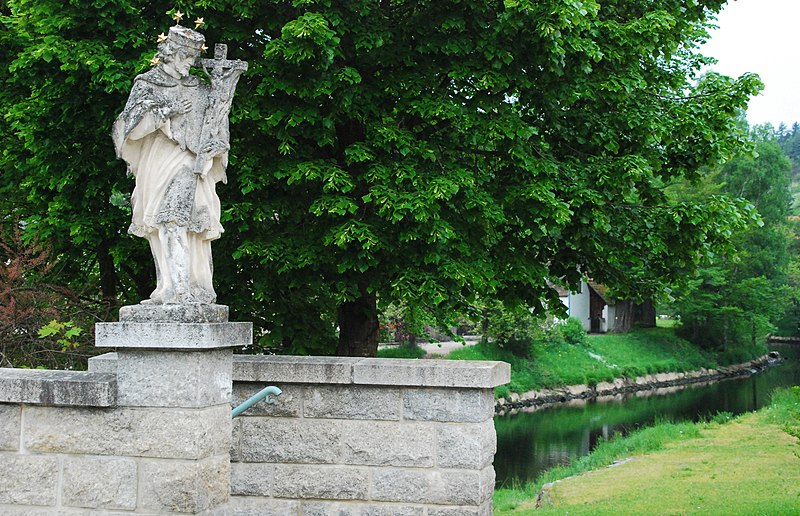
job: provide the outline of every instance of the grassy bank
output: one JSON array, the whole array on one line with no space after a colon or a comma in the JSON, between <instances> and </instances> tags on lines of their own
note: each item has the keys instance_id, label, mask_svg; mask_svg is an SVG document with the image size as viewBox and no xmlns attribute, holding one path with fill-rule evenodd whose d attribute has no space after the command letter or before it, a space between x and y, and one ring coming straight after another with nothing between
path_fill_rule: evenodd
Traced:
<instances>
[{"instance_id":1,"label":"grassy bank","mask_svg":"<svg viewBox=\"0 0 800 516\"><path fill-rule=\"evenodd\" d=\"M558 514L797 514L800 506L800 447L797 443L800 436L800 387L776 391L770 407L733 419L723 414L708 422L675 424L664 422L625 437L602 443L595 451L570 465L549 470L533 484L515 489L500 489L495 492L495 515ZM537 495L543 484L558 481L545 489L544 508L534 509ZM622 460L615 467L605 467Z\"/></svg>"},{"instance_id":2,"label":"grassy bank","mask_svg":"<svg viewBox=\"0 0 800 516\"><path fill-rule=\"evenodd\" d=\"M594 384L620 377L634 377L652 373L690 371L702 368L714 368L719 365L717 357L676 336L673 328L647 328L621 334L591 335L583 344L577 345L561 340L533 343L530 358L521 358L492 343L485 343L456 350L447 357L452 359L499 360L508 362L512 365L511 381L509 385L498 388L498 396L506 396L511 392L521 392L578 384ZM749 359L763 354L765 349L749 349Z\"/></svg>"}]
</instances>

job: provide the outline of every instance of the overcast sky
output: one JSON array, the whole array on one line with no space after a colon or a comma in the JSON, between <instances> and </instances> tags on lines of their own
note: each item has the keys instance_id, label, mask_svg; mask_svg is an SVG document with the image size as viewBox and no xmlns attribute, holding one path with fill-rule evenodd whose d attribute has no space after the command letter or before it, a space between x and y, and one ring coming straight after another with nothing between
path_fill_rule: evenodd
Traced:
<instances>
[{"instance_id":1,"label":"overcast sky","mask_svg":"<svg viewBox=\"0 0 800 516\"><path fill-rule=\"evenodd\" d=\"M718 29L711 32L711 40L700 49L703 54L717 58L719 63L711 69L726 75L738 76L746 72L758 73L765 87L761 94L750 101L747 115L750 125L771 122L776 128L781 121L789 125L800 120L800 51L797 34L800 29L800 0L736 0L728 2L718 17Z\"/></svg>"}]
</instances>

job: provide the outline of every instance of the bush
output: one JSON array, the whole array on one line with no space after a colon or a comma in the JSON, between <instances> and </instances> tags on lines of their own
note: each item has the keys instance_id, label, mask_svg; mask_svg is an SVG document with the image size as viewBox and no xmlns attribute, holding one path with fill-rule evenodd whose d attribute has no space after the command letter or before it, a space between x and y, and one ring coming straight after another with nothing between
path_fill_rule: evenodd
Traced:
<instances>
[{"instance_id":1,"label":"bush","mask_svg":"<svg viewBox=\"0 0 800 516\"><path fill-rule=\"evenodd\" d=\"M501 308L495 310L490 317L487 334L499 346L517 356L527 358L532 356L533 343L542 338L542 332L539 323L532 313L526 307Z\"/></svg>"},{"instance_id":2,"label":"bush","mask_svg":"<svg viewBox=\"0 0 800 516\"><path fill-rule=\"evenodd\" d=\"M565 341L570 344L575 345L586 345L588 342L588 336L580 321L573 317L569 317L560 328L560 331Z\"/></svg>"}]
</instances>

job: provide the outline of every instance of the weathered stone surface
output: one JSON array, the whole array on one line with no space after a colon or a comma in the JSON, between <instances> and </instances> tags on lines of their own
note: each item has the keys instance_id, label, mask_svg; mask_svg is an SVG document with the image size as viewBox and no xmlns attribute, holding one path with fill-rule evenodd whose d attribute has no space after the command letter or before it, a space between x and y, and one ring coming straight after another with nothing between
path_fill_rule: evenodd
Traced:
<instances>
[{"instance_id":1,"label":"weathered stone surface","mask_svg":"<svg viewBox=\"0 0 800 516\"><path fill-rule=\"evenodd\" d=\"M180 461L146 460L141 462L141 503L143 508L158 511L189 512L194 513L215 507L227 501L229 496L230 466L227 454L198 461Z\"/></svg>"},{"instance_id":2,"label":"weathered stone surface","mask_svg":"<svg viewBox=\"0 0 800 516\"><path fill-rule=\"evenodd\" d=\"M231 495L252 496L271 496L274 476L274 465L272 464L234 462L231 465Z\"/></svg>"},{"instance_id":3,"label":"weathered stone surface","mask_svg":"<svg viewBox=\"0 0 800 516\"><path fill-rule=\"evenodd\" d=\"M282 383L347 384L352 383L352 365L363 359L350 357L289 356L270 355L266 356L234 355L234 381L253 382L263 382L283 388Z\"/></svg>"},{"instance_id":4,"label":"weathered stone surface","mask_svg":"<svg viewBox=\"0 0 800 516\"><path fill-rule=\"evenodd\" d=\"M344 386L308 386L305 391L304 402L304 416L316 418L391 420L399 420L401 412L400 390L396 388L359 386L348 387Z\"/></svg>"},{"instance_id":5,"label":"weathered stone surface","mask_svg":"<svg viewBox=\"0 0 800 516\"><path fill-rule=\"evenodd\" d=\"M449 422L481 422L494 417L494 397L492 389L455 389L433 388L409 388L404 391L403 398L403 418L413 420L423 420Z\"/></svg>"},{"instance_id":6,"label":"weathered stone surface","mask_svg":"<svg viewBox=\"0 0 800 516\"><path fill-rule=\"evenodd\" d=\"M423 361L395 359L340 357L276 356L250 356L236 355L234 359L234 381L265 382L269 384L290 383L377 385L402 386L492 388L510 381L510 366L503 362L429 360Z\"/></svg>"},{"instance_id":7,"label":"weathered stone surface","mask_svg":"<svg viewBox=\"0 0 800 516\"><path fill-rule=\"evenodd\" d=\"M116 378L110 374L69 371L1 368L0 373L0 402L52 405L97 407L112 407L116 401Z\"/></svg>"},{"instance_id":8,"label":"weathered stone surface","mask_svg":"<svg viewBox=\"0 0 800 516\"><path fill-rule=\"evenodd\" d=\"M373 500L459 505L469 505L478 506L483 502L482 495L481 477L480 473L472 471L455 470L449 471L417 469L382 468L373 470L373 476L372 496Z\"/></svg>"},{"instance_id":9,"label":"weathered stone surface","mask_svg":"<svg viewBox=\"0 0 800 516\"><path fill-rule=\"evenodd\" d=\"M510 379L510 365L504 362L480 361L430 360L421 361L414 360L365 358L354 365L353 378L355 384L445 387L491 388L508 383Z\"/></svg>"},{"instance_id":10,"label":"weathered stone surface","mask_svg":"<svg viewBox=\"0 0 800 516\"><path fill-rule=\"evenodd\" d=\"M240 461L240 451L241 429L241 418L234 418L232 421L231 446L230 449L230 459L232 462L236 462Z\"/></svg>"},{"instance_id":11,"label":"weathered stone surface","mask_svg":"<svg viewBox=\"0 0 800 516\"><path fill-rule=\"evenodd\" d=\"M142 323L120 322L118 323L97 323L95 327L96 347L123 348L176 349L192 350L199 349L212 349L244 346L252 344L252 322L202 323Z\"/></svg>"},{"instance_id":12,"label":"weathered stone surface","mask_svg":"<svg viewBox=\"0 0 800 516\"><path fill-rule=\"evenodd\" d=\"M123 406L162 407L203 407L221 404L229 404L231 396L232 351L228 349L185 351L175 351L122 349L118 353L117 377L118 391L118 405Z\"/></svg>"},{"instance_id":13,"label":"weathered stone surface","mask_svg":"<svg viewBox=\"0 0 800 516\"><path fill-rule=\"evenodd\" d=\"M333 463L339 459L341 436L340 421L322 421L282 418L252 418L241 418L241 429L239 457L242 462Z\"/></svg>"},{"instance_id":14,"label":"weathered stone surface","mask_svg":"<svg viewBox=\"0 0 800 516\"><path fill-rule=\"evenodd\" d=\"M303 508L303 515L306 516L417 516L425 516L424 508L420 506L405 505L388 503L382 504L338 502L305 502Z\"/></svg>"},{"instance_id":15,"label":"weathered stone surface","mask_svg":"<svg viewBox=\"0 0 800 516\"><path fill-rule=\"evenodd\" d=\"M90 357L88 360L88 371L96 373L107 373L116 374L117 370L117 366L118 354L115 352L109 352L98 356Z\"/></svg>"},{"instance_id":16,"label":"weathered stone surface","mask_svg":"<svg viewBox=\"0 0 800 516\"><path fill-rule=\"evenodd\" d=\"M253 416L263 416L300 417L304 386L296 384L281 385L282 393L278 396L269 396L274 403L268 403L264 400L254 405L241 415L242 417ZM236 407L261 390L266 386L265 383L241 382L235 382L233 385L232 401L231 406Z\"/></svg>"},{"instance_id":17,"label":"weathered stone surface","mask_svg":"<svg viewBox=\"0 0 800 516\"><path fill-rule=\"evenodd\" d=\"M438 426L437 455L437 466L447 468L482 469L487 466L491 465L496 451L497 442L493 419L489 419L482 423L466 424L446 424Z\"/></svg>"},{"instance_id":18,"label":"weathered stone surface","mask_svg":"<svg viewBox=\"0 0 800 516\"><path fill-rule=\"evenodd\" d=\"M19 448L20 440L21 406L14 404L0 404L0 451L17 451Z\"/></svg>"},{"instance_id":19,"label":"weathered stone surface","mask_svg":"<svg viewBox=\"0 0 800 516\"><path fill-rule=\"evenodd\" d=\"M229 406L225 405L204 409L144 409L130 408L108 409L94 409L27 407L25 411L25 432L23 438L25 448L30 452L87 454L196 459L219 454L228 454L230 448L231 422Z\"/></svg>"},{"instance_id":20,"label":"weathered stone surface","mask_svg":"<svg viewBox=\"0 0 800 516\"><path fill-rule=\"evenodd\" d=\"M301 504L297 501L239 496L231 496L230 500L223 509L214 513L223 516L301 516Z\"/></svg>"},{"instance_id":21,"label":"weathered stone surface","mask_svg":"<svg viewBox=\"0 0 800 516\"><path fill-rule=\"evenodd\" d=\"M144 304L123 306L119 309L119 322L135 322L139 323L160 322L205 323L220 323L228 321L229 313L229 307L225 305L193 303L189 304Z\"/></svg>"},{"instance_id":22,"label":"weathered stone surface","mask_svg":"<svg viewBox=\"0 0 800 516\"><path fill-rule=\"evenodd\" d=\"M51 506L55 505L57 497L57 486L59 469L58 458L54 457L29 455L19 455L11 453L0 453L0 504L13 504Z\"/></svg>"},{"instance_id":23,"label":"weathered stone surface","mask_svg":"<svg viewBox=\"0 0 800 516\"><path fill-rule=\"evenodd\" d=\"M348 421L343 423L343 450L342 463L349 464L387 466L410 466L429 467L433 466L436 446L436 431L431 423L417 423L409 422L404 424L390 422Z\"/></svg>"},{"instance_id":24,"label":"weathered stone surface","mask_svg":"<svg viewBox=\"0 0 800 516\"><path fill-rule=\"evenodd\" d=\"M364 500L367 496L369 484L368 472L366 468L335 466L307 465L283 465L276 465L274 487L274 496L280 498L302 498L337 500Z\"/></svg>"},{"instance_id":25,"label":"weathered stone surface","mask_svg":"<svg viewBox=\"0 0 800 516\"><path fill-rule=\"evenodd\" d=\"M480 487L479 494L481 502L490 501L492 500L496 478L496 475L493 466L489 465L480 472Z\"/></svg>"},{"instance_id":26,"label":"weathered stone surface","mask_svg":"<svg viewBox=\"0 0 800 516\"><path fill-rule=\"evenodd\" d=\"M439 507L433 506L428 509L428 516L493 516L492 504L491 501L483 504L479 507Z\"/></svg>"},{"instance_id":27,"label":"weathered stone surface","mask_svg":"<svg viewBox=\"0 0 800 516\"><path fill-rule=\"evenodd\" d=\"M63 465L62 502L66 506L108 509L135 509L137 497L137 466L135 460L123 458L65 457Z\"/></svg>"}]
</instances>

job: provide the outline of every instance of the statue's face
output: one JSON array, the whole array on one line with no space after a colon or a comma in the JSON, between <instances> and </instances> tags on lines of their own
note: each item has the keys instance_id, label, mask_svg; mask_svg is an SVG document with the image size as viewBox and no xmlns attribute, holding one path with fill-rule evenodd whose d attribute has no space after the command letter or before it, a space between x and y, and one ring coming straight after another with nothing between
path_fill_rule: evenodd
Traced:
<instances>
[{"instance_id":1,"label":"statue's face","mask_svg":"<svg viewBox=\"0 0 800 516\"><path fill-rule=\"evenodd\" d=\"M196 52L189 50L185 50L181 49L172 56L172 57L164 66L169 69L174 70L175 74L181 77L187 76L191 67L196 61L199 54Z\"/></svg>"}]
</instances>

